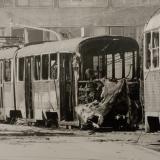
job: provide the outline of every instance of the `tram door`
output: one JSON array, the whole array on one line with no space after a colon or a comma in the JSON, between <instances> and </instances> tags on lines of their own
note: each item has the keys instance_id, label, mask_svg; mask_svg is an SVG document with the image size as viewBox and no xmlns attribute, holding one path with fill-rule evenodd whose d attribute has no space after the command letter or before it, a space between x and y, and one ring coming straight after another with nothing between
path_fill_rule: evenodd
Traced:
<instances>
[{"instance_id":1,"label":"tram door","mask_svg":"<svg viewBox=\"0 0 160 160\"><path fill-rule=\"evenodd\" d=\"M61 53L60 56L60 119L62 120L69 121L73 120L73 112L72 95L73 97L72 92L73 83L72 72L72 55L70 54L65 53Z\"/></svg>"},{"instance_id":2,"label":"tram door","mask_svg":"<svg viewBox=\"0 0 160 160\"><path fill-rule=\"evenodd\" d=\"M0 119L1 119L5 118L3 117L4 113L3 99L3 61L0 61Z\"/></svg>"},{"instance_id":3,"label":"tram door","mask_svg":"<svg viewBox=\"0 0 160 160\"><path fill-rule=\"evenodd\" d=\"M34 118L33 104L32 101L32 64L31 66L32 62L32 58L31 57L27 57L26 59L25 57L25 100L26 114L26 118L32 119L33 118Z\"/></svg>"}]
</instances>

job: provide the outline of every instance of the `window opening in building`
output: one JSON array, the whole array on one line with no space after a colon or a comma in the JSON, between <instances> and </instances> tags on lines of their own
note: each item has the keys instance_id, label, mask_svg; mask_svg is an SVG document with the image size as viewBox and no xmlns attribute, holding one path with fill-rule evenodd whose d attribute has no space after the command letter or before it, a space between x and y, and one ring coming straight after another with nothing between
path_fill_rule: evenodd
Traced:
<instances>
[{"instance_id":1,"label":"window opening in building","mask_svg":"<svg viewBox=\"0 0 160 160\"><path fill-rule=\"evenodd\" d=\"M41 64L41 60L40 56L35 56L35 60L34 71L34 76L35 80L40 80L40 70Z\"/></svg>"},{"instance_id":2,"label":"window opening in building","mask_svg":"<svg viewBox=\"0 0 160 160\"><path fill-rule=\"evenodd\" d=\"M4 0L4 3L5 7L12 7L13 5L13 0Z\"/></svg>"},{"instance_id":3,"label":"window opening in building","mask_svg":"<svg viewBox=\"0 0 160 160\"><path fill-rule=\"evenodd\" d=\"M50 78L52 79L56 79L57 77L57 72L58 68L57 63L57 54L51 54L50 57Z\"/></svg>"},{"instance_id":4,"label":"window opening in building","mask_svg":"<svg viewBox=\"0 0 160 160\"><path fill-rule=\"evenodd\" d=\"M48 73L49 69L49 64L48 66L49 62L49 56L47 55L42 55L42 78L43 80L47 80L48 78L48 74L49 72Z\"/></svg>"},{"instance_id":5,"label":"window opening in building","mask_svg":"<svg viewBox=\"0 0 160 160\"><path fill-rule=\"evenodd\" d=\"M18 76L19 81L23 81L24 79L24 58L19 58L19 64L18 68L19 72L18 70L18 74L19 78Z\"/></svg>"},{"instance_id":6,"label":"window opening in building","mask_svg":"<svg viewBox=\"0 0 160 160\"><path fill-rule=\"evenodd\" d=\"M16 5L22 7L30 6L29 5L29 0L16 0Z\"/></svg>"}]
</instances>

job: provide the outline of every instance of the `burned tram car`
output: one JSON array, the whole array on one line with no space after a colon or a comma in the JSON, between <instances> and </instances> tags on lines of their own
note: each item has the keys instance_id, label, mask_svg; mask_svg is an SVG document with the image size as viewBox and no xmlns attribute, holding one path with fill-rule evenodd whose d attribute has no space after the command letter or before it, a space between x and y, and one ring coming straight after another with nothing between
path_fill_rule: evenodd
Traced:
<instances>
[{"instance_id":1,"label":"burned tram car","mask_svg":"<svg viewBox=\"0 0 160 160\"><path fill-rule=\"evenodd\" d=\"M129 129L137 127L137 125L141 118L141 107L139 99L139 78L140 74L139 53L139 47L137 43L134 39L126 37L116 36L103 36L101 37L91 38L82 42L80 50L81 57L80 74L80 78L78 82L78 105L75 110L81 122L82 126L88 127L111 127L115 129Z\"/></svg>"},{"instance_id":2,"label":"burned tram car","mask_svg":"<svg viewBox=\"0 0 160 160\"><path fill-rule=\"evenodd\" d=\"M82 126L102 127L111 126L119 129L124 127L133 126L138 122L139 118L138 114L140 109L139 104L139 72L140 68L139 61L139 48L137 42L131 38L118 36L100 36L98 37L80 38L51 42L45 42L38 44L33 44L27 45L19 49L15 47L0 50L0 81L1 85L0 98L0 116L1 120L20 118L31 120L38 122L43 121L48 125L51 123L57 123L61 121L70 122L78 120Z\"/></svg>"}]
</instances>

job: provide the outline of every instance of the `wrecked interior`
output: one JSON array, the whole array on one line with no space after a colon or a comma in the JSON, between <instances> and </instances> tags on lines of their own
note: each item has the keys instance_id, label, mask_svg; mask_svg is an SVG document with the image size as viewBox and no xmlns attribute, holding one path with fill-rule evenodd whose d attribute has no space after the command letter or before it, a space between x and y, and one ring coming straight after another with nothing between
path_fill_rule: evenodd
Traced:
<instances>
[{"instance_id":1,"label":"wrecked interior","mask_svg":"<svg viewBox=\"0 0 160 160\"><path fill-rule=\"evenodd\" d=\"M139 48L137 42L131 38L118 36L114 37L110 36L103 36L105 37L91 38L86 40L81 43L79 52L81 56L80 67L80 76L78 84L78 105L75 109L82 127L93 128L105 127L109 127L120 130L121 129L133 128L137 127L137 125L141 118L141 109L139 99L139 74L140 70L139 61Z\"/></svg>"}]
</instances>

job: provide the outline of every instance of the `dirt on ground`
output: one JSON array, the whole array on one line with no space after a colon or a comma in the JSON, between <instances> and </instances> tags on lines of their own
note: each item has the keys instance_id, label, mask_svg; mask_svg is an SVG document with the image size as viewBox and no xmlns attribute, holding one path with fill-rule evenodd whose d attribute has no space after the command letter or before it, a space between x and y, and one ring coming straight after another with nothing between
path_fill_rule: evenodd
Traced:
<instances>
[{"instance_id":1,"label":"dirt on ground","mask_svg":"<svg viewBox=\"0 0 160 160\"><path fill-rule=\"evenodd\" d=\"M105 131L95 132L87 130L87 131L76 129L70 129L62 128L62 127L58 129L48 128L43 128L31 126L14 125L4 124L0 124L0 140L8 140L19 139L29 141L38 141L43 139L45 140L49 140L53 137L58 137L63 136L65 139L65 135L67 137L83 137L88 138L92 141L101 142L122 142L128 144L137 145L160 152L160 132L150 133L145 133L143 129L131 132L117 131Z\"/></svg>"}]
</instances>

